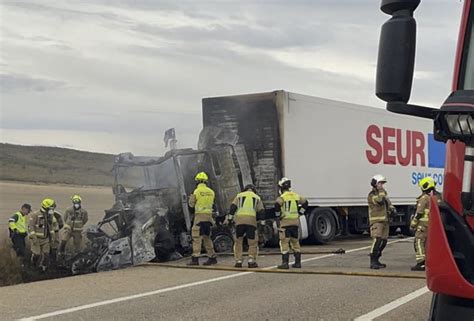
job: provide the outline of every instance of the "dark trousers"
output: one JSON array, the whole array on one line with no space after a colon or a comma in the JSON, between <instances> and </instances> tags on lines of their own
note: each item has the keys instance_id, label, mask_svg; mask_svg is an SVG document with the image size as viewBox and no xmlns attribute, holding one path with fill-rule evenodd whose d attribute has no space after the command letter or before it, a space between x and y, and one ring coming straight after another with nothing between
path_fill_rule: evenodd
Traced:
<instances>
[{"instance_id":1,"label":"dark trousers","mask_svg":"<svg viewBox=\"0 0 474 321\"><path fill-rule=\"evenodd\" d=\"M15 251L17 256L23 258L25 257L26 251L26 246L25 241L26 235L16 234L14 234L11 239L13 244L13 248Z\"/></svg>"}]
</instances>

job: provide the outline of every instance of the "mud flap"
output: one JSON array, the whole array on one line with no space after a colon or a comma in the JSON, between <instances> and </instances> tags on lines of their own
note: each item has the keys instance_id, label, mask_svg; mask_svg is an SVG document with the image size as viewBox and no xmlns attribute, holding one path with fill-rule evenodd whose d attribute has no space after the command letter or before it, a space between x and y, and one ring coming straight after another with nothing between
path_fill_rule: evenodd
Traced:
<instances>
[{"instance_id":1,"label":"mud flap","mask_svg":"<svg viewBox=\"0 0 474 321\"><path fill-rule=\"evenodd\" d=\"M307 220L305 215L301 215L300 217L299 215L299 236L301 240L308 238L309 234L308 225Z\"/></svg>"}]
</instances>

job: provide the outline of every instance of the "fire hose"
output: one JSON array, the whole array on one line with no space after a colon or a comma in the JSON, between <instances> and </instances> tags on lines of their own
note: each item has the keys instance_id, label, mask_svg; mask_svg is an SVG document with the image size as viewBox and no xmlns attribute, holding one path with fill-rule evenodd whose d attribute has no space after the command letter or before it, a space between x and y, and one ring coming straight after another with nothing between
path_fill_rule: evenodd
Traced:
<instances>
[{"instance_id":1,"label":"fire hose","mask_svg":"<svg viewBox=\"0 0 474 321\"><path fill-rule=\"evenodd\" d=\"M254 268L237 268L229 266L222 266L218 265L210 266L190 266L178 264L166 263L145 263L138 266L150 266L170 268L183 269L206 270L240 272L267 273L292 274L297 275L325 275L348 276L371 277L393 278L414 279L426 279L425 275L417 272L408 273L386 272L375 272L353 271L341 271L328 269L322 270L297 269L298 270L292 269L288 270L278 269L276 267Z\"/></svg>"}]
</instances>

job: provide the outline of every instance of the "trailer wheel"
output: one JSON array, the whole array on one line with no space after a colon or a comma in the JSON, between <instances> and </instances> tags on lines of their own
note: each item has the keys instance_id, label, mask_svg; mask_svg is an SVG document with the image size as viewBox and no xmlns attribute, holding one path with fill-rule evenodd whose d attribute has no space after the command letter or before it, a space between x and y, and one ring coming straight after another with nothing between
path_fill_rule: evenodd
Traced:
<instances>
[{"instance_id":1,"label":"trailer wheel","mask_svg":"<svg viewBox=\"0 0 474 321\"><path fill-rule=\"evenodd\" d=\"M331 241L332 241L335 236L337 228L335 217L335 213L329 208L315 208L311 213L309 217L310 227L310 234L309 238L311 242L318 244L326 244Z\"/></svg>"}]
</instances>

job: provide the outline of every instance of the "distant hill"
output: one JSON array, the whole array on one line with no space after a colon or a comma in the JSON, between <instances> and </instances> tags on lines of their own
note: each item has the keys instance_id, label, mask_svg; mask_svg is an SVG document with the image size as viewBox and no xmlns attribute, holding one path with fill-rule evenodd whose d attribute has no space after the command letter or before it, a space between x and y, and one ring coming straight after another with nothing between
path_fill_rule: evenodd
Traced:
<instances>
[{"instance_id":1,"label":"distant hill","mask_svg":"<svg viewBox=\"0 0 474 321\"><path fill-rule=\"evenodd\" d=\"M109 186L113 183L113 178L111 170L113 165L114 155L81 151L70 149L54 147L32 146L26 146L0 143L0 180L26 181L31 182L58 183L84 185L100 185Z\"/></svg>"}]
</instances>

